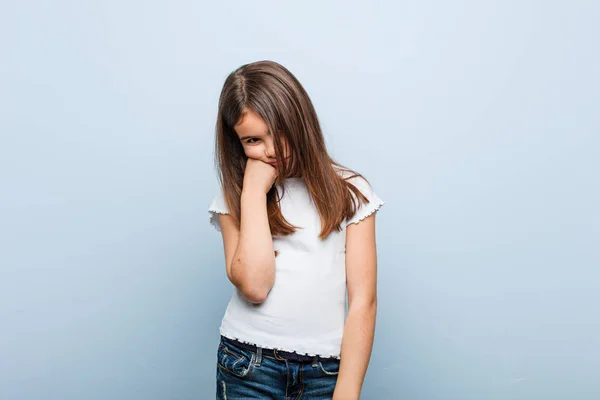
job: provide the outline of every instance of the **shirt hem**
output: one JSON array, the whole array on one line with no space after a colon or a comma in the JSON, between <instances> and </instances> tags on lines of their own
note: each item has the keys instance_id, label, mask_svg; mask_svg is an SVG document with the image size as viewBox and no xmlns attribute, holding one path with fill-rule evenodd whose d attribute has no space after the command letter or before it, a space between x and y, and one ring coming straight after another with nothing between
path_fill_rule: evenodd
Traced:
<instances>
[{"instance_id":1,"label":"shirt hem","mask_svg":"<svg viewBox=\"0 0 600 400\"><path fill-rule=\"evenodd\" d=\"M313 357L317 356L324 358L331 358L340 359L340 354L329 354L309 353L299 352L296 350L286 347L279 347L281 346L273 347L257 343L254 343L224 332L223 328L220 328L219 331L221 335L228 339L238 341L247 344L263 348L264 349L283 351L290 353L294 353L300 355L305 355Z\"/></svg>"}]
</instances>

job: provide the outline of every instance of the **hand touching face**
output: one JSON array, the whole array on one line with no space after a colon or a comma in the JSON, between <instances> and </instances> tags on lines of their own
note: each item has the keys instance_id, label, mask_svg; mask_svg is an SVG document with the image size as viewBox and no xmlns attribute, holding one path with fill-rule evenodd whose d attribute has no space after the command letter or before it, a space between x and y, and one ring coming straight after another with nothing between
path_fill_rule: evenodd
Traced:
<instances>
[{"instance_id":1,"label":"hand touching face","mask_svg":"<svg viewBox=\"0 0 600 400\"><path fill-rule=\"evenodd\" d=\"M248 158L261 161L277 168L283 160L276 160L274 139L269 132L268 126L260 116L251 110L247 109L238 123L234 128L241 142L245 153ZM287 158L287 151L285 151L284 160ZM284 151L286 146L284 142Z\"/></svg>"}]
</instances>

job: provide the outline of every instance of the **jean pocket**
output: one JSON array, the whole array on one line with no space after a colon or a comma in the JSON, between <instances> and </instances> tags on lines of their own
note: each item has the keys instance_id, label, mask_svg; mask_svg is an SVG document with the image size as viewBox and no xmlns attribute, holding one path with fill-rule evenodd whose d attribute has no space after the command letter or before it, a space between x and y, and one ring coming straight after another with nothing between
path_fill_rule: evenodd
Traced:
<instances>
[{"instance_id":1,"label":"jean pocket","mask_svg":"<svg viewBox=\"0 0 600 400\"><path fill-rule=\"evenodd\" d=\"M333 376L338 375L339 371L340 364L340 360L336 360L335 359L331 360L320 360L318 364L319 367L322 373L328 376Z\"/></svg>"},{"instance_id":2,"label":"jean pocket","mask_svg":"<svg viewBox=\"0 0 600 400\"><path fill-rule=\"evenodd\" d=\"M217 364L218 368L227 373L241 378L247 376L254 366L256 356L254 353L240 349L232 344L222 341L219 345L217 356L218 357Z\"/></svg>"}]
</instances>

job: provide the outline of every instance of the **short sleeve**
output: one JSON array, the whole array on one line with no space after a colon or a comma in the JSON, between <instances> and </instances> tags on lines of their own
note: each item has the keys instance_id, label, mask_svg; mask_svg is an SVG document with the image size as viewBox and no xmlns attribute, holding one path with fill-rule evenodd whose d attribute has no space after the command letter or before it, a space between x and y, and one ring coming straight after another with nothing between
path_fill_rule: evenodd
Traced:
<instances>
[{"instance_id":1,"label":"short sleeve","mask_svg":"<svg viewBox=\"0 0 600 400\"><path fill-rule=\"evenodd\" d=\"M346 221L346 226L347 226L353 223L358 223L372 214L376 212L384 205L384 201L374 192L371 186L363 177L358 176L348 179L348 182L352 183L369 201L369 203L360 202L355 215ZM358 200L354 193L351 195Z\"/></svg>"},{"instance_id":2,"label":"short sleeve","mask_svg":"<svg viewBox=\"0 0 600 400\"><path fill-rule=\"evenodd\" d=\"M218 214L230 214L221 190L213 199L208 211L209 211L209 222L214 226L217 231L221 231L221 227Z\"/></svg>"}]
</instances>

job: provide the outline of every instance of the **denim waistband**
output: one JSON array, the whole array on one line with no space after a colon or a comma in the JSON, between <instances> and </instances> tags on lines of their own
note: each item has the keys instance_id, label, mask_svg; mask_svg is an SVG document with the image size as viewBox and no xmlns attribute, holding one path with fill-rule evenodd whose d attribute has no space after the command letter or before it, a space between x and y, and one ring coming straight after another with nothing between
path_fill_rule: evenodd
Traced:
<instances>
[{"instance_id":1,"label":"denim waistband","mask_svg":"<svg viewBox=\"0 0 600 400\"><path fill-rule=\"evenodd\" d=\"M282 361L286 360L300 362L316 362L319 360L340 360L335 357L323 357L316 355L310 355L306 354L304 355L293 352L289 352L281 350L261 348L262 355ZM259 347L255 345L228 338L221 335L221 339L225 342L242 349L256 353Z\"/></svg>"}]
</instances>

